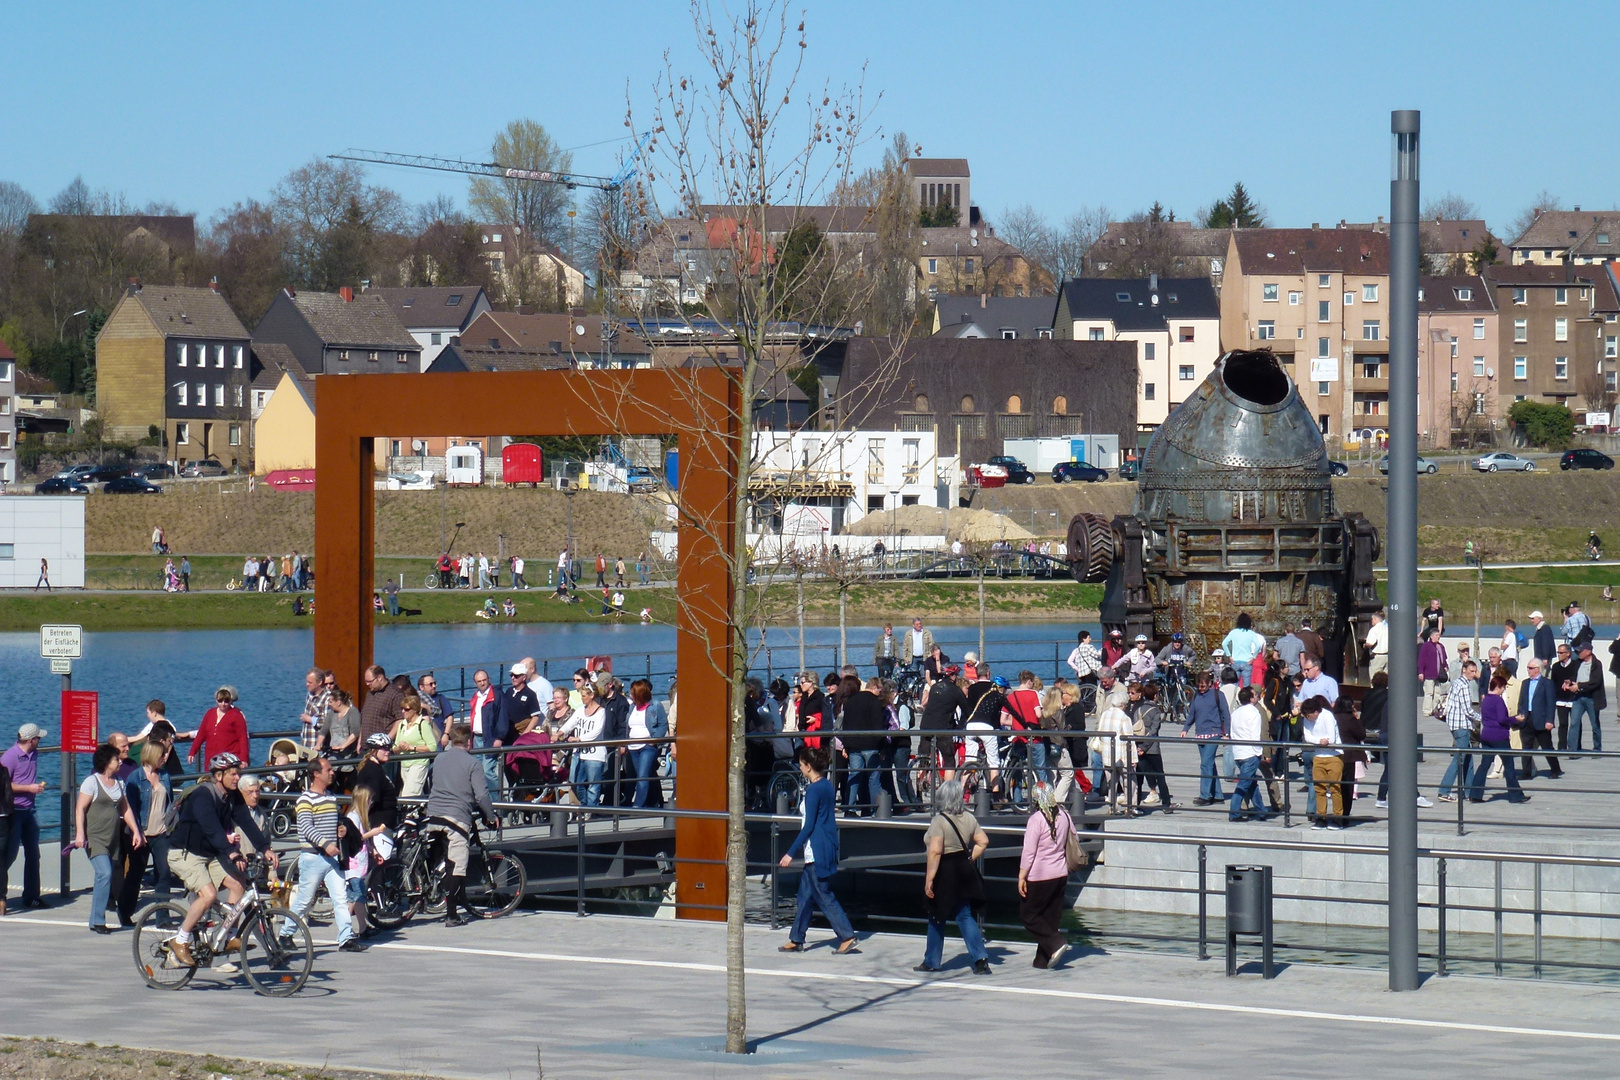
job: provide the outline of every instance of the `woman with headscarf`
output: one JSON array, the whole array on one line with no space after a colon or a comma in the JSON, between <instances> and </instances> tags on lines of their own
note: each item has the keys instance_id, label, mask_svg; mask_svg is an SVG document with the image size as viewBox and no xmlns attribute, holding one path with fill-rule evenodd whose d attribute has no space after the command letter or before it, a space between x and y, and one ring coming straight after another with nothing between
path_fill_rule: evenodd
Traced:
<instances>
[{"instance_id":1,"label":"woman with headscarf","mask_svg":"<svg viewBox=\"0 0 1620 1080\"><path fill-rule=\"evenodd\" d=\"M1027 821L1018 878L1021 923L1038 944L1033 964L1036 969L1045 969L1055 964L1068 948L1068 940L1060 928L1069 873L1066 851L1069 838L1074 832L1073 820L1057 801L1054 789L1045 783L1037 783L1030 794L1034 808Z\"/></svg>"}]
</instances>

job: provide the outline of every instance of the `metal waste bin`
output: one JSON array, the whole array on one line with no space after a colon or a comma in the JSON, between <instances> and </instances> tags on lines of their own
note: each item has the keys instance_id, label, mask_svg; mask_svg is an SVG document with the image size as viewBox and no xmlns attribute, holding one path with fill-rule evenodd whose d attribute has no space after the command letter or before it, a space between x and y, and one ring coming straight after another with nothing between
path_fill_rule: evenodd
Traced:
<instances>
[{"instance_id":1,"label":"metal waste bin","mask_svg":"<svg viewBox=\"0 0 1620 1080\"><path fill-rule=\"evenodd\" d=\"M1236 947L1238 934L1260 936L1263 956L1263 977L1268 980L1273 978L1273 894L1271 866L1247 866L1227 865L1226 870L1226 946L1227 976L1237 975Z\"/></svg>"}]
</instances>

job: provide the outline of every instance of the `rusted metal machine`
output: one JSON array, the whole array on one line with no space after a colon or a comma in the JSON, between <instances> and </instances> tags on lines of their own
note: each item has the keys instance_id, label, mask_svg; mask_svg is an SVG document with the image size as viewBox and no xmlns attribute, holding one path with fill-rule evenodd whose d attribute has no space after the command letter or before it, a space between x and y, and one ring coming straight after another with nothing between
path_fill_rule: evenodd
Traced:
<instances>
[{"instance_id":1,"label":"rusted metal machine","mask_svg":"<svg viewBox=\"0 0 1620 1080\"><path fill-rule=\"evenodd\" d=\"M1366 661L1360 644L1380 603L1372 571L1380 552L1377 531L1362 514L1336 514L1323 433L1275 356L1266 350L1228 352L1201 386L1169 415L1147 449L1132 515L1107 520L1094 514L1077 514L1067 530L1070 574L1080 582L1107 582L1100 612L1105 629L1122 628L1127 641L1142 633L1161 644L1179 630L1202 665L1244 611L1270 643L1284 634L1284 625L1309 625L1323 638L1327 673L1351 682L1365 681Z\"/></svg>"}]
</instances>

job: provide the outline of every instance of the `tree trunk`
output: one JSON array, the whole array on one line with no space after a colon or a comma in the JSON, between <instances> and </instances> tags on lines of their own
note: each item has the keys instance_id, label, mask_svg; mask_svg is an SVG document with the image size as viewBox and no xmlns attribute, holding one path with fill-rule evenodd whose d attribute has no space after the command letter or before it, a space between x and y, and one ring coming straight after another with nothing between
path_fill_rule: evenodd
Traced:
<instances>
[{"instance_id":1,"label":"tree trunk","mask_svg":"<svg viewBox=\"0 0 1620 1080\"><path fill-rule=\"evenodd\" d=\"M808 670L806 664L806 647L804 591L802 572L796 575L797 595L796 614L797 618L799 647L798 652L798 673Z\"/></svg>"},{"instance_id":2,"label":"tree trunk","mask_svg":"<svg viewBox=\"0 0 1620 1080\"><path fill-rule=\"evenodd\" d=\"M984 565L981 561L979 569L978 590L979 625L978 642L978 656L981 664L987 662L985 650L985 623L986 617L985 594Z\"/></svg>"},{"instance_id":3,"label":"tree trunk","mask_svg":"<svg viewBox=\"0 0 1620 1080\"><path fill-rule=\"evenodd\" d=\"M729 706L726 867L727 871L726 920L727 1053L744 1054L748 1052L747 1040L744 939L746 904L747 856L745 768L746 756L746 730L744 709L747 671L747 649L732 648ZM748 486L751 470L752 391L760 354L755 342L738 342L748 350L743 363L739 424L743 445L739 448L732 557L730 566L731 606L729 634L745 628L748 562Z\"/></svg>"},{"instance_id":4,"label":"tree trunk","mask_svg":"<svg viewBox=\"0 0 1620 1080\"><path fill-rule=\"evenodd\" d=\"M837 665L840 669L847 661L846 595L846 584L840 580L839 585L839 655Z\"/></svg>"}]
</instances>

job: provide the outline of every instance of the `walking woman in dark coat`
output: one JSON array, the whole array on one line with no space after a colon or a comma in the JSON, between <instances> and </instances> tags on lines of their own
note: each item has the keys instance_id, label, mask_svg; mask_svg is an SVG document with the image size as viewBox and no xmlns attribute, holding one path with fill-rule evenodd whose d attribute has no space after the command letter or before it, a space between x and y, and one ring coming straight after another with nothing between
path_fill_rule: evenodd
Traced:
<instances>
[{"instance_id":1,"label":"walking woman in dark coat","mask_svg":"<svg viewBox=\"0 0 1620 1080\"><path fill-rule=\"evenodd\" d=\"M830 757L826 748L799 748L796 756L800 771L807 783L803 807L804 826L778 865L785 869L790 867L794 858L802 854L804 861L797 897L797 908L789 942L779 947L780 952L803 952L811 917L818 907L824 915L838 938L837 954L857 953L855 932L829 885L837 869L839 846L835 814L836 801L832 781L825 776Z\"/></svg>"}]
</instances>

